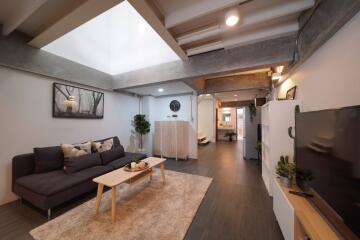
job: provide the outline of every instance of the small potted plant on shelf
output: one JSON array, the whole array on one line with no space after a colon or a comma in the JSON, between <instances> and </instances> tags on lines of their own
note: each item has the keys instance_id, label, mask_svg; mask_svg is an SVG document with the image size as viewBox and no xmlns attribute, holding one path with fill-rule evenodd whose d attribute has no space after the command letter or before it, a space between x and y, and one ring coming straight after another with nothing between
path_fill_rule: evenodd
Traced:
<instances>
[{"instance_id":1,"label":"small potted plant on shelf","mask_svg":"<svg viewBox=\"0 0 360 240\"><path fill-rule=\"evenodd\" d=\"M276 174L280 177L280 181L282 185L289 188L292 186L292 182L294 178L295 174L295 166L294 164L289 162L289 157L287 156L282 156L280 157L280 161L278 161L276 168Z\"/></svg>"},{"instance_id":2,"label":"small potted plant on shelf","mask_svg":"<svg viewBox=\"0 0 360 240\"><path fill-rule=\"evenodd\" d=\"M303 169L297 168L296 171L296 182L297 184L304 192L308 192L310 188L309 183L311 181L314 179L314 176L312 171L308 169Z\"/></svg>"}]
</instances>

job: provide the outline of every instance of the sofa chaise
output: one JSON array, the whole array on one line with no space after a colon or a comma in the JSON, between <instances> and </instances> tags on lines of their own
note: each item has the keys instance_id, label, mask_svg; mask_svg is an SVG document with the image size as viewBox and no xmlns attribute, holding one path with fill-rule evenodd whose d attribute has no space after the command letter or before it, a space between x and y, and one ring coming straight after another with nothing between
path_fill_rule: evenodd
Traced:
<instances>
[{"instance_id":1,"label":"sofa chaise","mask_svg":"<svg viewBox=\"0 0 360 240\"><path fill-rule=\"evenodd\" d=\"M48 218L51 218L51 209L61 204L77 197L92 190L96 189L97 185L91 180L96 177L122 167L134 161L144 159L146 155L139 153L135 153L125 152L117 136L113 137L113 148L105 152L89 154L81 157L81 161L76 161L76 166L71 166L72 170L71 173L64 170L64 158L62 154L60 146L44 148L41 149L42 159L45 155L45 160L41 164L46 166L46 169L52 169L51 171L39 172L36 165L39 164L36 159L38 154L34 148L34 153L24 154L15 156L12 161L12 191L22 199L23 199L40 209L47 212ZM57 158L57 155L59 159L57 162L50 158ZM100 142L108 139L98 140Z\"/></svg>"}]
</instances>

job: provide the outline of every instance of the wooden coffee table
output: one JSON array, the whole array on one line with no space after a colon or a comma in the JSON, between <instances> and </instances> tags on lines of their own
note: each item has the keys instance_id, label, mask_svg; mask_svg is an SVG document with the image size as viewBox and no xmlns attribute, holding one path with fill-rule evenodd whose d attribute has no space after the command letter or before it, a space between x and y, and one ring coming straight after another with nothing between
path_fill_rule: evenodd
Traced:
<instances>
[{"instance_id":1,"label":"wooden coffee table","mask_svg":"<svg viewBox=\"0 0 360 240\"><path fill-rule=\"evenodd\" d=\"M134 183L133 179L138 180L146 176L150 176L150 181L152 178L152 168L160 164L161 173L163 182L165 183L165 173L164 162L167 160L163 158L150 157L142 160L149 164L149 168L142 171L134 172L129 172L124 170L124 167L100 176L93 179L94 182L98 183L97 195L96 202L96 214L98 214L102 196L104 186L110 187L112 190L112 211L111 209L112 223L116 222L115 221L116 211L116 186L122 183L126 182L130 183Z\"/></svg>"}]
</instances>

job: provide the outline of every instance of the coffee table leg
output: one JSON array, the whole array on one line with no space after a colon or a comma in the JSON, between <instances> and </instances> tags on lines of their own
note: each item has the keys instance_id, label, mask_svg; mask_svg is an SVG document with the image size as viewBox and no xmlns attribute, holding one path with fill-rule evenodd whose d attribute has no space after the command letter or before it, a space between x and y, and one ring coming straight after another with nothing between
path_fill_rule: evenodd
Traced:
<instances>
[{"instance_id":1,"label":"coffee table leg","mask_svg":"<svg viewBox=\"0 0 360 240\"><path fill-rule=\"evenodd\" d=\"M165 170L164 163L161 163L160 166L162 177L163 182L165 183Z\"/></svg>"},{"instance_id":2,"label":"coffee table leg","mask_svg":"<svg viewBox=\"0 0 360 240\"><path fill-rule=\"evenodd\" d=\"M96 205L96 214L98 214L99 213L99 209L100 205L103 192L103 189L104 185L99 183L98 186L97 192Z\"/></svg>"},{"instance_id":3,"label":"coffee table leg","mask_svg":"<svg viewBox=\"0 0 360 240\"><path fill-rule=\"evenodd\" d=\"M116 217L116 187L114 187L116 186L112 187L112 209L111 213L112 217L112 223L115 223Z\"/></svg>"}]
</instances>

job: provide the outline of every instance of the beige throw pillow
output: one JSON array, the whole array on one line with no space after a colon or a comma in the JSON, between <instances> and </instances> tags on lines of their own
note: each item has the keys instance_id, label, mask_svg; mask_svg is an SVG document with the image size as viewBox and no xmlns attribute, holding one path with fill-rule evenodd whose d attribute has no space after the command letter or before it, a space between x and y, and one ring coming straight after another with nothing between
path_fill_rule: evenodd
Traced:
<instances>
[{"instance_id":1,"label":"beige throw pillow","mask_svg":"<svg viewBox=\"0 0 360 240\"><path fill-rule=\"evenodd\" d=\"M109 139L103 142L92 142L92 145L95 151L98 152L102 152L107 151L112 149L113 145L113 138Z\"/></svg>"},{"instance_id":2,"label":"beige throw pillow","mask_svg":"<svg viewBox=\"0 0 360 240\"><path fill-rule=\"evenodd\" d=\"M77 145L71 144L61 144L61 147L65 158L70 158L77 157L91 153L91 143L89 140L88 142L81 144L75 144Z\"/></svg>"}]
</instances>

